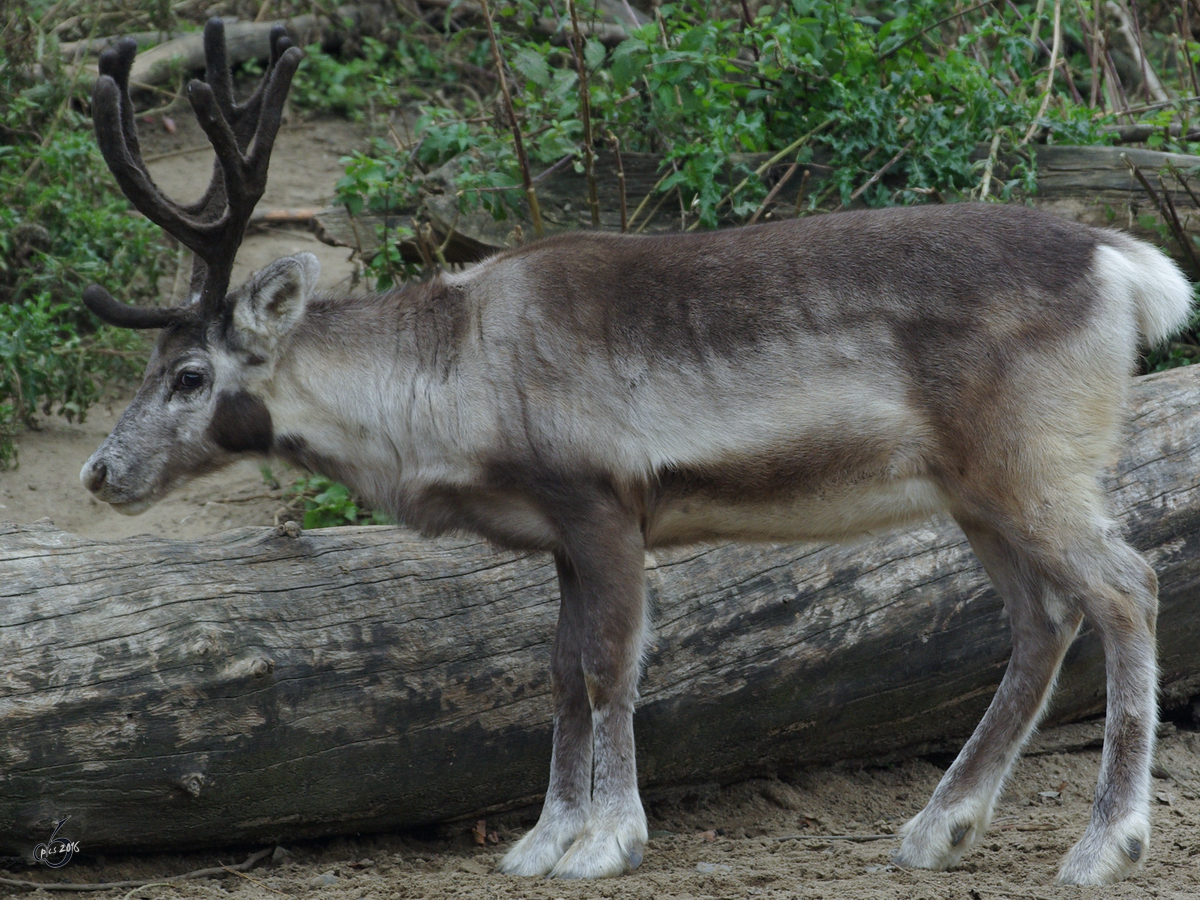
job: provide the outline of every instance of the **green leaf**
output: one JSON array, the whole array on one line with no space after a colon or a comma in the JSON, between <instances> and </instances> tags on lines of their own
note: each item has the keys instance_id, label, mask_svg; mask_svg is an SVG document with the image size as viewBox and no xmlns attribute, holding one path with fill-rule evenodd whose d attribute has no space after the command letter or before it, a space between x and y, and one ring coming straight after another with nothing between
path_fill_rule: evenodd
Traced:
<instances>
[{"instance_id":1,"label":"green leaf","mask_svg":"<svg viewBox=\"0 0 1200 900\"><path fill-rule=\"evenodd\" d=\"M642 74L647 58L643 45L633 40L625 40L613 52L611 62L611 72L614 83L618 90L624 91Z\"/></svg>"},{"instance_id":2,"label":"green leaf","mask_svg":"<svg viewBox=\"0 0 1200 900\"><path fill-rule=\"evenodd\" d=\"M607 50L600 41L592 39L585 44L584 55L585 63L589 70L598 70L604 63L607 56Z\"/></svg>"},{"instance_id":3,"label":"green leaf","mask_svg":"<svg viewBox=\"0 0 1200 900\"><path fill-rule=\"evenodd\" d=\"M524 48L515 55L511 62L512 67L530 81L543 88L547 88L551 80L551 71L544 57L539 53L529 48Z\"/></svg>"}]
</instances>

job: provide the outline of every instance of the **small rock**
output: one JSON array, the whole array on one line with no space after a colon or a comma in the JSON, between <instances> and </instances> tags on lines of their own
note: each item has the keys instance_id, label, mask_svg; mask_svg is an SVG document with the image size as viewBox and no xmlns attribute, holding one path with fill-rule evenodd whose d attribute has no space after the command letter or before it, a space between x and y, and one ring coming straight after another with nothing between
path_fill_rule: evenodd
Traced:
<instances>
[{"instance_id":1,"label":"small rock","mask_svg":"<svg viewBox=\"0 0 1200 900\"><path fill-rule=\"evenodd\" d=\"M293 855L293 854L281 845L277 845L274 850L271 856L271 861L276 864L284 862Z\"/></svg>"},{"instance_id":2,"label":"small rock","mask_svg":"<svg viewBox=\"0 0 1200 900\"><path fill-rule=\"evenodd\" d=\"M331 887L338 883L338 877L332 870L315 877L308 882L308 886L309 890L319 890Z\"/></svg>"},{"instance_id":3,"label":"small rock","mask_svg":"<svg viewBox=\"0 0 1200 900\"><path fill-rule=\"evenodd\" d=\"M725 864L717 864L701 862L696 864L696 871L702 874L724 874L732 871L732 867Z\"/></svg>"}]
</instances>

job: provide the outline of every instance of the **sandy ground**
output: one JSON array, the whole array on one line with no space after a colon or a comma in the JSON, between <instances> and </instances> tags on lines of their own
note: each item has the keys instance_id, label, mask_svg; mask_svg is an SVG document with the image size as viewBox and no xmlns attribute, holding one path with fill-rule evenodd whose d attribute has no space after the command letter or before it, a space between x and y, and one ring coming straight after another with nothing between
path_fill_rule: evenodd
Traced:
<instances>
[{"instance_id":1,"label":"sandy ground","mask_svg":"<svg viewBox=\"0 0 1200 900\"><path fill-rule=\"evenodd\" d=\"M943 898L957 900L1100 897L1111 898L1200 897L1200 736L1187 716L1164 728L1156 774L1153 842L1146 867L1131 881L1104 890L1052 887L1056 866L1086 824L1099 757L1096 725L1067 727L1041 735L1008 784L990 834L955 873L903 871L888 862L899 842L892 832L923 805L949 760L938 756L885 766L855 764L812 769L798 775L726 785L703 784L651 791L646 796L652 836L643 865L630 876L597 883L555 882L498 875L495 867L505 848L531 824L537 809L518 811L487 821L481 847L472 834L475 822L450 823L428 832L353 837L280 846L250 871L172 882L179 873L240 862L262 847L232 847L216 852L128 857L91 855L85 843L67 868L53 871L8 859L0 878L61 882L151 881L151 886L114 888L93 896L109 898L181 898L306 896L368 900L399 898L632 898ZM78 469L115 421L124 399L93 410L84 424L70 425L54 418L19 439L21 468L0 473L0 521L31 522L46 517L71 532L109 538L147 532L186 540L245 524L270 524L288 513L281 490L267 485L258 467L247 463L189 486L142 517L124 518L92 500L77 481ZM324 206L341 171L336 159L363 141L363 130L340 123L292 123L277 144L266 206ZM346 251L324 247L303 230L278 229L249 235L235 278L277 256L305 249L321 256L326 287L350 280ZM176 197L196 196L209 171L205 152L184 152L154 163L154 176ZM202 140L182 122L177 134L153 137L147 156L196 147ZM273 473L286 485L288 472Z\"/></svg>"}]
</instances>

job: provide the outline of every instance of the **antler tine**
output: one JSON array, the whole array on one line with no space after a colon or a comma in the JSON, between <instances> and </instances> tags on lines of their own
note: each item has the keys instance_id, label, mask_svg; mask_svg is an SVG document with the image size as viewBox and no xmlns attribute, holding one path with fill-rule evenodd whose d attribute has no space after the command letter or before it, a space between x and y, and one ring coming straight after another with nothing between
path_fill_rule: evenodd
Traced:
<instances>
[{"instance_id":1,"label":"antler tine","mask_svg":"<svg viewBox=\"0 0 1200 900\"><path fill-rule=\"evenodd\" d=\"M239 105L235 102L226 46L224 22L219 18L214 16L206 24L204 32L205 81L212 90L219 112L231 125L239 150L245 153L256 131L264 90L283 52L292 45L284 27L278 24L272 27L269 38L269 61L267 69L251 97L245 104ZM212 178L203 195L195 202L184 207L185 213L205 221L217 220L223 214L227 203L222 162L219 157L214 163ZM194 256L189 292L192 297L203 292L207 269L205 262L198 256Z\"/></svg>"},{"instance_id":2,"label":"antler tine","mask_svg":"<svg viewBox=\"0 0 1200 900\"><path fill-rule=\"evenodd\" d=\"M210 19L204 35L208 83L194 81L189 84L189 97L198 120L213 145L217 157L212 181L200 201L186 206L170 201L155 184L141 158L129 92L129 77L137 44L126 38L104 52L93 96L94 127L101 152L120 187L138 210L194 252L192 290L200 293L200 306L168 309L130 307L116 301L98 284L85 289L84 303L101 318L119 326L135 328L161 327L194 318L216 315L222 310L234 260L250 216L265 187L269 157L281 122L283 105L303 53L291 45L282 26L273 27L270 37L271 58L268 69L251 99L241 107L234 103L222 21Z\"/></svg>"},{"instance_id":3,"label":"antler tine","mask_svg":"<svg viewBox=\"0 0 1200 900\"><path fill-rule=\"evenodd\" d=\"M99 77L94 95L93 114L98 141L106 160L122 188L137 208L148 214L147 201L152 206L170 205L146 175L139 183L138 174L144 170L129 91L129 78L137 47L135 40L124 38L102 52L99 62ZM83 300L88 309L108 323L127 328L159 328L181 322L195 314L184 308L134 307L118 302L101 286L93 284L84 290Z\"/></svg>"},{"instance_id":4,"label":"antler tine","mask_svg":"<svg viewBox=\"0 0 1200 900\"><path fill-rule=\"evenodd\" d=\"M227 56L224 23L219 17L212 17L206 22L203 38L205 61L205 81L215 94L219 107L226 116L230 117L234 108L234 99L231 72Z\"/></svg>"},{"instance_id":5,"label":"antler tine","mask_svg":"<svg viewBox=\"0 0 1200 900\"><path fill-rule=\"evenodd\" d=\"M137 52L137 43L133 38L125 37L108 47L99 55L99 75L111 77L119 87L119 98L128 98L129 82L132 65ZM138 165L142 164L139 142L133 112L132 104L121 101L119 116L122 134L131 157Z\"/></svg>"},{"instance_id":6,"label":"antler tine","mask_svg":"<svg viewBox=\"0 0 1200 900\"><path fill-rule=\"evenodd\" d=\"M131 107L127 90L121 90L112 76L101 76L96 83L93 94L93 121L98 144L107 163L122 190L139 211L195 252L201 252L207 237L206 230L185 213L182 207L170 201L155 184L139 159L134 157L124 131L122 106Z\"/></svg>"},{"instance_id":7,"label":"antler tine","mask_svg":"<svg viewBox=\"0 0 1200 900\"><path fill-rule=\"evenodd\" d=\"M234 107L232 81L226 50L224 23L219 17L212 17L206 23L203 34L203 42L205 62L205 80L212 87L223 112L228 116ZM206 218L216 218L224 208L223 181L220 171L220 164L217 160L209 185L199 200L185 207L186 213ZM197 274L202 273L203 265L193 267L193 290L197 287Z\"/></svg>"},{"instance_id":8,"label":"antler tine","mask_svg":"<svg viewBox=\"0 0 1200 900\"><path fill-rule=\"evenodd\" d=\"M192 311L183 307L166 308L148 307L136 307L116 301L103 287L93 283L83 291L83 301L86 307L102 320L109 324L124 328L139 329L160 328L182 323L194 317Z\"/></svg>"},{"instance_id":9,"label":"antler tine","mask_svg":"<svg viewBox=\"0 0 1200 900\"><path fill-rule=\"evenodd\" d=\"M244 153L249 146L257 128L263 93L284 51L291 47L291 42L283 25L272 26L269 39L270 51L268 67L251 97L241 106L234 101L224 35L224 25L221 19L214 17L205 24L204 39L206 67L205 82L211 87L221 114L232 127L239 149ZM203 196L185 209L189 214L217 216L224 208L225 198L221 191L224 186L219 159L214 165L213 177Z\"/></svg>"},{"instance_id":10,"label":"antler tine","mask_svg":"<svg viewBox=\"0 0 1200 900\"><path fill-rule=\"evenodd\" d=\"M235 119L231 120L236 134L246 142L241 146L246 147L256 130L264 95L273 75L284 53L292 47L292 43L283 25L277 24L272 27L269 37L270 56L267 70L251 97L241 106L234 109Z\"/></svg>"},{"instance_id":11,"label":"antler tine","mask_svg":"<svg viewBox=\"0 0 1200 900\"><path fill-rule=\"evenodd\" d=\"M260 113L251 148L250 165L260 172L264 182L274 142L282 122L283 110L292 80L303 54L300 49L290 46L290 41L284 35L277 45L283 48L273 68L270 79L264 82ZM273 56L277 46L273 36Z\"/></svg>"},{"instance_id":12,"label":"antler tine","mask_svg":"<svg viewBox=\"0 0 1200 900\"><path fill-rule=\"evenodd\" d=\"M281 122L283 106L293 77L303 55L298 48L290 47L281 54L276 65L264 76L265 88L262 95L261 108L251 140L249 155L243 152L239 138L221 108L218 95L211 85L197 81L189 83L188 94L198 121L214 148L223 184L226 208L220 218L211 224L213 243L203 251L196 251L208 269L201 300L206 314L217 312L223 303L233 262L251 214L265 188L270 154Z\"/></svg>"}]
</instances>

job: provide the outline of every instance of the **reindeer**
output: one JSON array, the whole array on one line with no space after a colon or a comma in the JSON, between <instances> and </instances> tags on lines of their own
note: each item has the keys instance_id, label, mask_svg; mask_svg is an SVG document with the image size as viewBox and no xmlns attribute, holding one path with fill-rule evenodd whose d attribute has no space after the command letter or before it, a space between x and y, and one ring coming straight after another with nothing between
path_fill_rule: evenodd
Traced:
<instances>
[{"instance_id":1,"label":"reindeer","mask_svg":"<svg viewBox=\"0 0 1200 900\"><path fill-rule=\"evenodd\" d=\"M1143 862L1149 843L1149 775L1156 728L1156 575L1110 519L1097 477L1116 453L1139 344L1162 341L1190 316L1191 286L1160 252L1120 233L1076 225L1026 208L970 204L850 212L694 235L561 234L383 294L336 296L315 292L319 264L308 253L277 260L229 292L231 266L251 211L261 196L282 107L301 54L277 31L264 80L245 107L234 104L220 21L206 27L207 83L191 82L189 99L218 156L212 183L199 203L182 207L161 195L140 158L127 80L136 47L128 40L103 54L94 100L96 138L118 183L136 207L195 253L191 301L175 308L132 308L92 284L82 299L99 318L121 327L162 329L141 387L115 428L81 470L85 486L120 512L136 514L185 481L247 455L272 455L346 483L372 503L425 533L473 532L502 547L553 554L562 594L551 664L554 725L550 780L539 822L502 859L503 873L603 878L640 864L648 829L637 786L632 717L648 631L643 561L646 549L703 541L828 541L910 524L942 511L957 521L1006 604L1014 651L991 706L923 810L907 824L896 861L906 867L950 869L984 835L1004 779L1047 702L1063 657L1085 617L1102 637L1108 665L1105 743L1090 821L1058 872L1063 883L1103 883L1125 878Z\"/></svg>"}]
</instances>

